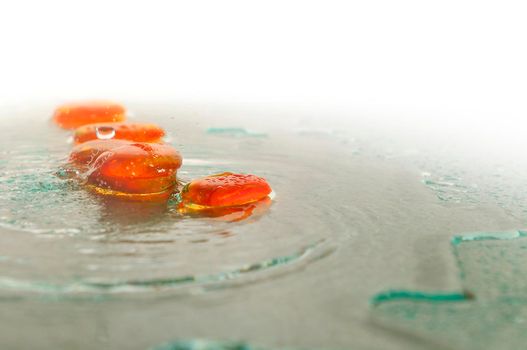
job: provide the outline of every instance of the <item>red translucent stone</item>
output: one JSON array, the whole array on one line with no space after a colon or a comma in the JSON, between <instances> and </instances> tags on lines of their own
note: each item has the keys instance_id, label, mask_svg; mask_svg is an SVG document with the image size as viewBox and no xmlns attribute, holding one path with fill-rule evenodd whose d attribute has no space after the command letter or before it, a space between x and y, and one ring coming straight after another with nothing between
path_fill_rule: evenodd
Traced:
<instances>
[{"instance_id":1,"label":"red translucent stone","mask_svg":"<svg viewBox=\"0 0 527 350\"><path fill-rule=\"evenodd\" d=\"M182 201L183 205L197 208L202 207L208 208L213 207L224 207L237 206L258 201L268 196L272 191L269 185L265 179L254 175L227 173L218 174L194 180L185 186L181 193Z\"/></svg>"},{"instance_id":2,"label":"red translucent stone","mask_svg":"<svg viewBox=\"0 0 527 350\"><path fill-rule=\"evenodd\" d=\"M87 181L97 193L141 199L157 197L168 197L172 192L177 184L176 173L182 162L182 158L176 149L169 145L148 143L130 143L101 153L90 166L87 172Z\"/></svg>"},{"instance_id":3,"label":"red translucent stone","mask_svg":"<svg viewBox=\"0 0 527 350\"><path fill-rule=\"evenodd\" d=\"M111 140L93 140L80 144L73 148L70 154L69 159L69 163L77 166L82 167L87 166L92 163L104 152L109 151L121 146L132 144L134 142L123 140L113 139Z\"/></svg>"},{"instance_id":4,"label":"red translucent stone","mask_svg":"<svg viewBox=\"0 0 527 350\"><path fill-rule=\"evenodd\" d=\"M138 123L96 123L94 124L85 125L76 129L74 136L74 142L78 144L88 141L98 139L106 140L107 139L120 139L138 142L159 142L160 140L165 134L164 130L160 127L154 124Z\"/></svg>"},{"instance_id":5,"label":"red translucent stone","mask_svg":"<svg viewBox=\"0 0 527 350\"><path fill-rule=\"evenodd\" d=\"M67 104L58 107L55 111L52 120L61 127L67 129L74 129L87 124L106 122L121 122L126 119L124 107L116 103L101 101L95 101L91 102Z\"/></svg>"}]
</instances>

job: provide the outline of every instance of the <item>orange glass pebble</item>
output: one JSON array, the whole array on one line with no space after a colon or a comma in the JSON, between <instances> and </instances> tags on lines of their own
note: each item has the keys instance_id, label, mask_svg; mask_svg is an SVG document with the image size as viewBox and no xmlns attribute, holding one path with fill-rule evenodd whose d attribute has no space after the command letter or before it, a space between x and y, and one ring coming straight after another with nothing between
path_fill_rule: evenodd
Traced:
<instances>
[{"instance_id":1,"label":"orange glass pebble","mask_svg":"<svg viewBox=\"0 0 527 350\"><path fill-rule=\"evenodd\" d=\"M88 141L98 139L104 140L111 139L120 139L138 142L159 142L160 140L165 134L164 130L160 127L154 124L136 123L96 123L94 124L85 125L76 129L74 136L74 142L78 144Z\"/></svg>"},{"instance_id":2,"label":"orange glass pebble","mask_svg":"<svg viewBox=\"0 0 527 350\"><path fill-rule=\"evenodd\" d=\"M109 140L91 140L76 146L71 152L69 158L69 163L80 167L87 166L96 160L98 156L107 151L109 151L121 146L132 144L132 142L130 141L114 139Z\"/></svg>"},{"instance_id":3,"label":"orange glass pebble","mask_svg":"<svg viewBox=\"0 0 527 350\"><path fill-rule=\"evenodd\" d=\"M61 127L65 129L74 129L87 124L106 122L121 122L126 119L124 107L116 103L100 101L96 101L92 102L71 104L66 104L61 106L56 109L52 120Z\"/></svg>"},{"instance_id":4,"label":"orange glass pebble","mask_svg":"<svg viewBox=\"0 0 527 350\"><path fill-rule=\"evenodd\" d=\"M260 200L268 196L272 191L265 179L254 175L240 174L227 173L218 174L195 180L186 185L181 192L182 204L188 207L197 209L204 208L237 206L242 205Z\"/></svg>"},{"instance_id":5,"label":"orange glass pebble","mask_svg":"<svg viewBox=\"0 0 527 350\"><path fill-rule=\"evenodd\" d=\"M182 162L182 158L176 149L169 145L148 143L130 143L102 153L91 165L87 173L87 181L97 193L127 197L136 199L167 198L172 192L177 182L176 173Z\"/></svg>"}]
</instances>

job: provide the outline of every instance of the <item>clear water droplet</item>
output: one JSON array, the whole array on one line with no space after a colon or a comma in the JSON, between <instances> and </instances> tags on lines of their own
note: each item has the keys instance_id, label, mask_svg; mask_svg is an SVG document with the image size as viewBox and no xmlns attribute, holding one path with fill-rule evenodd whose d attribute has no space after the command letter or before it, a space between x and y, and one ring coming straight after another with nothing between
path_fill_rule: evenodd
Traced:
<instances>
[{"instance_id":1,"label":"clear water droplet","mask_svg":"<svg viewBox=\"0 0 527 350\"><path fill-rule=\"evenodd\" d=\"M99 126L101 127L96 127L96 135L98 139L105 140L112 139L115 135L115 130L113 127L109 126Z\"/></svg>"}]
</instances>

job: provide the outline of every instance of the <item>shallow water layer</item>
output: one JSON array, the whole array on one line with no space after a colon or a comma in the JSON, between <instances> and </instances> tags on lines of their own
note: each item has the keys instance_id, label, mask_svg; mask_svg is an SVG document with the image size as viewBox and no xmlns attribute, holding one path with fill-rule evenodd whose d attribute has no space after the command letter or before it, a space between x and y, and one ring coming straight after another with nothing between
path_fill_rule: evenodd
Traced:
<instances>
[{"instance_id":1,"label":"shallow water layer","mask_svg":"<svg viewBox=\"0 0 527 350\"><path fill-rule=\"evenodd\" d=\"M65 294L157 291L165 289L218 283L225 286L229 281L271 270L277 270L286 265L303 265L326 254L335 240L334 233L326 232L323 214L325 205L315 206L309 199L317 194L318 189L309 188L301 173L308 165L305 160L289 165L274 153L272 140L260 139L258 134L240 134L248 139L232 143L231 132L223 132L198 129L180 129L177 122L163 123L168 132L186 135L171 142L178 148L184 144L184 164L179 174L180 181L228 171L258 174L267 178L276 190L275 202L256 209L253 216L239 223L230 222L229 217L207 218L179 213L175 202L151 203L129 201L96 195L87 191L81 180L59 176L71 146L67 142L69 134L40 119L31 127L15 120L3 128L8 134L2 141L5 157L1 168L0 224L5 230L1 237L0 253L7 268L0 279L0 291ZM285 185L295 195L282 197L282 189ZM301 208L302 216L283 214L297 212ZM297 177L293 188L288 180ZM287 165L288 175L281 171ZM228 138L216 138L216 134ZM310 181L317 181L312 175Z\"/></svg>"},{"instance_id":2,"label":"shallow water layer","mask_svg":"<svg viewBox=\"0 0 527 350\"><path fill-rule=\"evenodd\" d=\"M72 146L68 133L47 122L53 106L3 110L0 117L0 301L2 305L0 343L7 348L28 347L37 339L40 348L110 349L115 348L146 349L179 343L177 339L208 339L212 341L183 344L246 344L255 348L358 349L421 349L435 346L435 339L397 331L397 318L381 324L371 315L370 298L383 290L395 290L383 299L457 301L481 294L476 288L466 291L458 284L456 263L448 244L453 233L477 231L494 232L523 227L525 220L515 203L524 200L514 189L523 184L502 165L500 181L508 186L501 187L495 182L492 161L481 165L463 161L467 154L451 154L420 140L386 132L359 122L349 125L307 113L199 105L130 105L134 121L159 123L168 133L167 140L182 152L184 163L179 173L182 181L225 171L253 173L267 178L276 194L269 209L240 222L187 216L176 211L173 203L153 204L117 200L93 195L77 182L56 175ZM501 195L491 196L498 187Z\"/></svg>"}]
</instances>

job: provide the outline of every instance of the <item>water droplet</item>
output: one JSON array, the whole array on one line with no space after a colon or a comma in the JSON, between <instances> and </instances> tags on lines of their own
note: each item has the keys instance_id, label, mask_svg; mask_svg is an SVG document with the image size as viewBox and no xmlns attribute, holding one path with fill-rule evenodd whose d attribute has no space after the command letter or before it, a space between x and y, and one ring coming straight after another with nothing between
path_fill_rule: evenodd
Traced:
<instances>
[{"instance_id":1,"label":"water droplet","mask_svg":"<svg viewBox=\"0 0 527 350\"><path fill-rule=\"evenodd\" d=\"M98 139L105 140L112 139L115 135L115 130L113 127L109 126L98 126L100 127L96 127L96 135Z\"/></svg>"}]
</instances>

